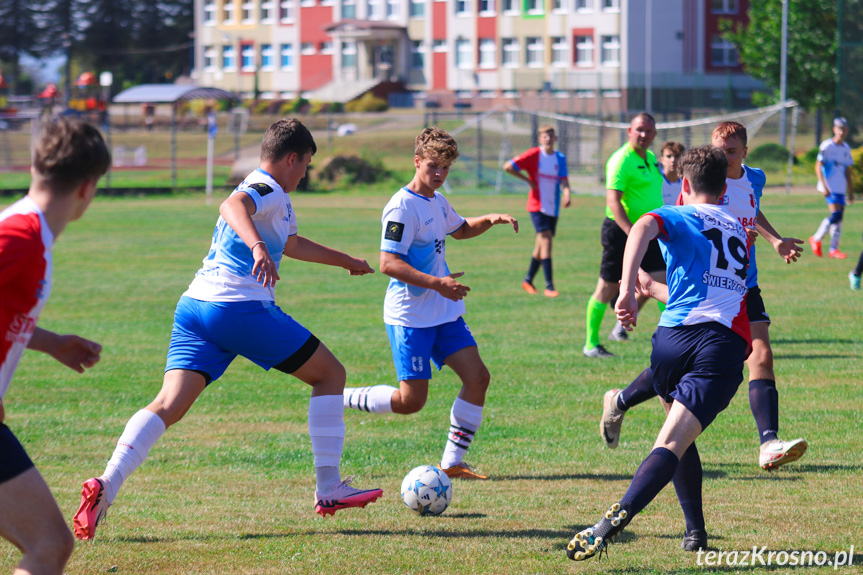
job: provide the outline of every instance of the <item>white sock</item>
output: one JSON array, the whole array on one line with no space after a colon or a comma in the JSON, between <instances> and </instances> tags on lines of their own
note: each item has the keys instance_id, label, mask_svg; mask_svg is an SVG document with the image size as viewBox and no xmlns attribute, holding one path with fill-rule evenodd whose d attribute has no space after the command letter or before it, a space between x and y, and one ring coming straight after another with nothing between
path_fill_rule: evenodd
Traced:
<instances>
[{"instance_id":1,"label":"white sock","mask_svg":"<svg viewBox=\"0 0 863 575\"><path fill-rule=\"evenodd\" d=\"M823 219L814 235L815 240L820 242L826 234L830 225L829 216Z\"/></svg>"},{"instance_id":2,"label":"white sock","mask_svg":"<svg viewBox=\"0 0 863 575\"><path fill-rule=\"evenodd\" d=\"M335 395L311 397L309 404L308 419L309 433L312 445L317 484L316 490L321 493L331 493L334 484L340 480L339 468L343 449L345 434L345 428L343 418L343 396Z\"/></svg>"},{"instance_id":3,"label":"white sock","mask_svg":"<svg viewBox=\"0 0 863 575\"><path fill-rule=\"evenodd\" d=\"M482 419L483 406L473 405L457 397L452 407L450 415L451 425L448 436L448 440L441 461L441 467L445 469L461 463L465 453L469 447L476 432L481 425Z\"/></svg>"},{"instance_id":4,"label":"white sock","mask_svg":"<svg viewBox=\"0 0 863 575\"><path fill-rule=\"evenodd\" d=\"M830 250L833 251L838 249L839 242L841 235L841 230L842 222L830 225L830 231L831 243Z\"/></svg>"},{"instance_id":5,"label":"white sock","mask_svg":"<svg viewBox=\"0 0 863 575\"><path fill-rule=\"evenodd\" d=\"M142 409L131 417L118 441L117 445L101 479L105 487L105 494L108 502L113 503L123 483L146 459L150 450L166 430L165 424L159 416L148 410Z\"/></svg>"},{"instance_id":6,"label":"white sock","mask_svg":"<svg viewBox=\"0 0 863 575\"><path fill-rule=\"evenodd\" d=\"M378 385L376 386L353 388L345 388L344 393L344 407L355 409L372 413L392 413L392 397L398 388L386 385Z\"/></svg>"}]
</instances>

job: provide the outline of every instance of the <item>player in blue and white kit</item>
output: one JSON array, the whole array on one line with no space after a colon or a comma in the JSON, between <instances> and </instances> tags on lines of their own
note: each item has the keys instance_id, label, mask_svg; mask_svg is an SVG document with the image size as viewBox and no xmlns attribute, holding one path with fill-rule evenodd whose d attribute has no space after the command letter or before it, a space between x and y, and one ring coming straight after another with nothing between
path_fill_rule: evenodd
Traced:
<instances>
[{"instance_id":1,"label":"player in blue and white kit","mask_svg":"<svg viewBox=\"0 0 863 575\"><path fill-rule=\"evenodd\" d=\"M833 137L822 142L819 148L816 164L817 190L823 194L831 214L823 220L815 234L808 239L814 254L819 257L823 255L821 242L826 233L830 232L830 248L828 254L830 258L844 259L848 256L838 249L845 206L853 203L852 171L853 160L850 145L845 141L849 132L847 120L839 116L833 120Z\"/></svg>"},{"instance_id":2,"label":"player in blue and white kit","mask_svg":"<svg viewBox=\"0 0 863 575\"><path fill-rule=\"evenodd\" d=\"M273 124L263 137L260 168L251 173L220 206L220 214L204 264L177 304L162 388L154 401L131 417L102 476L89 479L83 485L81 506L74 518L75 534L81 539L93 539L96 529L126 479L137 469L166 428L178 422L208 385L219 378L238 354L265 368L285 372L312 386L308 422L317 480L315 511L323 516L348 507L362 507L383 495L381 489L359 490L342 481L339 467L344 443L342 394L346 378L345 369L321 341L273 303L282 255L299 260L346 268L352 276L373 273L366 261L332 249L299 235L290 195L304 175L317 146L307 128L296 119L283 119Z\"/></svg>"},{"instance_id":3,"label":"player in blue and white kit","mask_svg":"<svg viewBox=\"0 0 863 575\"><path fill-rule=\"evenodd\" d=\"M436 191L444 183L451 165L458 157L457 143L448 133L437 128L425 128L416 139L414 163L416 170L414 178L390 199L382 214L381 271L391 277L384 302L384 318L399 382L399 388L386 385L344 389L344 406L372 413L412 414L420 411L426 402L433 363L440 369L447 364L461 379L462 387L452 407L448 438L439 467L451 478L487 479L462 462L464 455L480 426L490 375L479 354L476 342L462 317L465 313L464 298L471 289L458 281L464 272L451 273L445 260L447 236L458 240L476 237L497 224L510 224L518 232L518 221L506 213L464 218L456 213L445 197Z\"/></svg>"},{"instance_id":4,"label":"player in blue and white kit","mask_svg":"<svg viewBox=\"0 0 863 575\"><path fill-rule=\"evenodd\" d=\"M728 161L721 149L705 146L690 150L683 158L682 207L664 206L649 212L634 224L627 239L620 293L616 305L617 317L628 330L635 325L638 309L636 285L638 266L650 240L658 237L667 269L667 307L654 334L651 361L655 390L663 402L667 416L649 456L641 463L623 499L611 506L598 523L575 534L567 547L568 558L582 561L601 551L673 478L680 497L682 486L693 498L680 500L689 525L690 517L704 514L701 508L701 467L694 441L728 405L742 380L743 363L751 348L745 302L748 255L746 230L726 208L716 204L724 189Z\"/></svg>"},{"instance_id":5,"label":"player in blue and white kit","mask_svg":"<svg viewBox=\"0 0 863 575\"><path fill-rule=\"evenodd\" d=\"M682 189L682 181L679 174L679 163L682 155L685 149L682 143L671 141L667 141L663 143L658 160L661 173L663 177L662 188L662 197L664 205L675 205Z\"/></svg>"}]
</instances>

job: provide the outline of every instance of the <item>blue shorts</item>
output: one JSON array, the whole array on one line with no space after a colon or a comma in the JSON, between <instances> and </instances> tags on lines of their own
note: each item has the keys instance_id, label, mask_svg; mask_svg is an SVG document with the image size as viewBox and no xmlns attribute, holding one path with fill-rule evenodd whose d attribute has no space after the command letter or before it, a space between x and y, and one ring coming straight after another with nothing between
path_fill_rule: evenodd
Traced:
<instances>
[{"instance_id":1,"label":"blue shorts","mask_svg":"<svg viewBox=\"0 0 863 575\"><path fill-rule=\"evenodd\" d=\"M21 444L9 428L4 424L0 422L0 483L4 483L35 467Z\"/></svg>"},{"instance_id":2,"label":"blue shorts","mask_svg":"<svg viewBox=\"0 0 863 575\"><path fill-rule=\"evenodd\" d=\"M241 355L267 370L274 367L289 374L301 367L315 352L320 342L317 338L273 303L268 301L206 302L183 296L177 304L165 371L180 369L199 372L206 378L208 384L221 376L236 356Z\"/></svg>"},{"instance_id":3,"label":"blue shorts","mask_svg":"<svg viewBox=\"0 0 863 575\"><path fill-rule=\"evenodd\" d=\"M462 349L477 345L464 320L460 317L455 321L437 326L424 328L415 328L386 324L387 333L391 344L393 358L399 381L416 380L430 380L432 375L430 359L440 371L447 357Z\"/></svg>"},{"instance_id":4,"label":"blue shorts","mask_svg":"<svg viewBox=\"0 0 863 575\"><path fill-rule=\"evenodd\" d=\"M552 236L554 236L556 232L556 227L558 218L554 216L550 216L541 212L529 212L533 224L537 234L544 231L550 231Z\"/></svg>"},{"instance_id":5,"label":"blue shorts","mask_svg":"<svg viewBox=\"0 0 863 575\"><path fill-rule=\"evenodd\" d=\"M832 204L844 206L846 205L846 194L841 194L831 193L825 196L826 204Z\"/></svg>"},{"instance_id":6,"label":"blue shorts","mask_svg":"<svg viewBox=\"0 0 863 575\"><path fill-rule=\"evenodd\" d=\"M658 327L652 338L653 349L650 363L654 374L654 388L660 398L668 402L676 400L686 407L700 422L703 430L728 406L743 379L743 365L747 355L747 343L741 336L719 323L712 322L678 327Z\"/></svg>"},{"instance_id":7,"label":"blue shorts","mask_svg":"<svg viewBox=\"0 0 863 575\"><path fill-rule=\"evenodd\" d=\"M747 315L750 323L770 323L770 318L766 311L760 289L757 285L747 290L746 301Z\"/></svg>"}]
</instances>

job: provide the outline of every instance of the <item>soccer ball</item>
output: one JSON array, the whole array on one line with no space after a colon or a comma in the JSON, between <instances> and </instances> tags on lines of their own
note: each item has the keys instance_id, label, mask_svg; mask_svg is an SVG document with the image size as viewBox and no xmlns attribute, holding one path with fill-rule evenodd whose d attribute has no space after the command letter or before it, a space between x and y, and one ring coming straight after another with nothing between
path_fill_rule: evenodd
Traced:
<instances>
[{"instance_id":1,"label":"soccer ball","mask_svg":"<svg viewBox=\"0 0 863 575\"><path fill-rule=\"evenodd\" d=\"M448 476L441 470L433 466L424 465L412 469L405 477L401 486L401 495L404 503L410 510L420 515L439 515L445 511L452 499L452 485Z\"/></svg>"}]
</instances>

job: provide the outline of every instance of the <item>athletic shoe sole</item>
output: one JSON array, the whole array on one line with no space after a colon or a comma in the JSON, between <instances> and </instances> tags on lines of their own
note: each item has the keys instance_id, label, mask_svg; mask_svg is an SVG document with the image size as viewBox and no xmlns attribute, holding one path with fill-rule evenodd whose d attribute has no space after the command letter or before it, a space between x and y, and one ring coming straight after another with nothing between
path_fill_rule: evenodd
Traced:
<instances>
[{"instance_id":1,"label":"athletic shoe sole","mask_svg":"<svg viewBox=\"0 0 863 575\"><path fill-rule=\"evenodd\" d=\"M806 440L800 440L796 442L783 453L777 454L775 459L762 463L761 467L766 470L771 471L789 463L796 461L804 455L808 447Z\"/></svg>"},{"instance_id":2,"label":"athletic shoe sole","mask_svg":"<svg viewBox=\"0 0 863 575\"><path fill-rule=\"evenodd\" d=\"M95 535L95 531L101 519L99 515L99 505L104 495L104 487L101 481L97 478L90 478L82 484L82 498L80 506L73 519L74 532L77 538L81 540L92 540Z\"/></svg>"},{"instance_id":3,"label":"athletic shoe sole","mask_svg":"<svg viewBox=\"0 0 863 575\"><path fill-rule=\"evenodd\" d=\"M366 490L337 500L319 500L315 506L315 512L322 516L333 515L339 510L349 508L363 508L379 499L383 493L381 489Z\"/></svg>"},{"instance_id":4,"label":"athletic shoe sole","mask_svg":"<svg viewBox=\"0 0 863 575\"><path fill-rule=\"evenodd\" d=\"M631 519L628 509L623 509L619 503L615 503L607 511L599 523L576 534L567 546L566 554L571 560L578 561L586 560L600 552L621 532Z\"/></svg>"}]
</instances>

